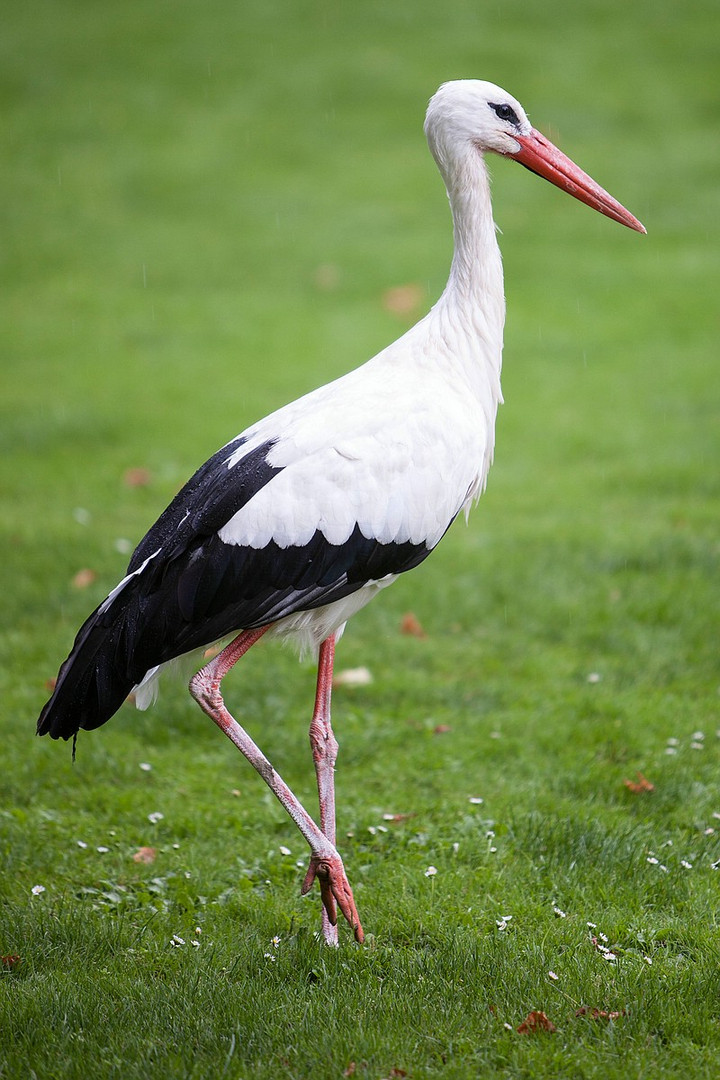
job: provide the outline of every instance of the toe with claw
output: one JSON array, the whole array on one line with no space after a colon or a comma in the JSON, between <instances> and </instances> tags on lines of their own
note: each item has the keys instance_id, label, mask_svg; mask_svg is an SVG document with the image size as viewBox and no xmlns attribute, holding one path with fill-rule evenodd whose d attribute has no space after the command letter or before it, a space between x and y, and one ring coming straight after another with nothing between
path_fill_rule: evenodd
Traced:
<instances>
[{"instance_id":1,"label":"toe with claw","mask_svg":"<svg viewBox=\"0 0 720 1080\"><path fill-rule=\"evenodd\" d=\"M310 859L310 865L302 886L301 892L304 896L310 889L317 877L320 888L322 902L331 924L337 925L337 906L354 931L355 940L362 944L365 937L359 918L351 889L341 860L338 854L331 855L312 853Z\"/></svg>"}]
</instances>

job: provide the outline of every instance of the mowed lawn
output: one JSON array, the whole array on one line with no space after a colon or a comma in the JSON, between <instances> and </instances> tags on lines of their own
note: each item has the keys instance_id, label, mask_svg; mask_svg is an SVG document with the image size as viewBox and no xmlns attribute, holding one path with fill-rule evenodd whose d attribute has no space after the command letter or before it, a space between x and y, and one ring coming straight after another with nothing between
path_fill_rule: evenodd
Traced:
<instances>
[{"instance_id":1,"label":"mowed lawn","mask_svg":"<svg viewBox=\"0 0 720 1080\"><path fill-rule=\"evenodd\" d=\"M716 1077L720 1068L720 668L717 648L720 475L718 348L719 225L717 55L720 14L715 3L430 3L126 2L115 6L32 0L5 14L0 42L1 388L0 859L0 1077L77 1078L541 1078ZM353 620L338 650L338 671L366 667L372 681L335 690L340 846L368 937L360 948L343 925L337 951L319 943L319 895L299 898L308 849L259 779L176 682L147 714L125 706L106 728L79 736L75 765L68 744L34 739L34 722L79 624L122 575L132 548L197 464L258 416L365 360L419 318L442 291L452 248L445 194L421 134L425 103L442 80L460 77L491 78L521 98L534 122L646 223L647 238L624 230L506 161L491 162L508 297L504 390L491 483L468 527L458 522L432 557ZM260 643L226 681L227 701L295 791L314 812L314 777L307 736L315 673L287 650Z\"/></svg>"}]
</instances>

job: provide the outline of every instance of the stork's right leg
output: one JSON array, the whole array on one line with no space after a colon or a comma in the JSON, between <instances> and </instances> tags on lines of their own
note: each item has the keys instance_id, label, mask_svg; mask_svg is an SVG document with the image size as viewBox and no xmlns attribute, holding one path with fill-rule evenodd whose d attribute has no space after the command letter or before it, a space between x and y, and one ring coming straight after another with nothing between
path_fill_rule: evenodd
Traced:
<instances>
[{"instance_id":1,"label":"stork's right leg","mask_svg":"<svg viewBox=\"0 0 720 1080\"><path fill-rule=\"evenodd\" d=\"M319 881L323 905L331 924L336 922L336 904L353 929L356 940L362 943L364 936L351 889L340 857L333 843L329 841L244 729L234 719L225 706L220 689L222 679L232 667L266 631L268 626L253 630L244 631L193 677L190 683L190 692L203 710L231 740L258 772L291 817L311 848L310 868L302 887L303 894L309 891L316 877Z\"/></svg>"}]
</instances>

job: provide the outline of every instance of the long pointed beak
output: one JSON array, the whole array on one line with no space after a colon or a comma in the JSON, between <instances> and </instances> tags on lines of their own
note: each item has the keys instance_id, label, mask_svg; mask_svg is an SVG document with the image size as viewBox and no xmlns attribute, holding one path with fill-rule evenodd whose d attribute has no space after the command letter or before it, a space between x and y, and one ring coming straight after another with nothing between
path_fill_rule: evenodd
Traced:
<instances>
[{"instance_id":1,"label":"long pointed beak","mask_svg":"<svg viewBox=\"0 0 720 1080\"><path fill-rule=\"evenodd\" d=\"M587 205L618 222L641 233L646 233L645 226L626 209L537 130L533 128L528 135L512 135L520 147L519 152L507 155Z\"/></svg>"}]
</instances>

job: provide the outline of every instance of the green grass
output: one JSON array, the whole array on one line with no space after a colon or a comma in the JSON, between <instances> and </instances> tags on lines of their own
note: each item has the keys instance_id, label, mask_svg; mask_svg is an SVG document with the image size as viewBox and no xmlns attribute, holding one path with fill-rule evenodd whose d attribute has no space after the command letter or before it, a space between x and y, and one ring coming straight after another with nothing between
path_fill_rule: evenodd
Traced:
<instances>
[{"instance_id":1,"label":"green grass","mask_svg":"<svg viewBox=\"0 0 720 1080\"><path fill-rule=\"evenodd\" d=\"M0 729L4 748L0 789L0 955L22 958L0 971L0 1078L320 1078L355 1077L716 1078L720 1051L720 825L717 638L720 475L716 358L720 215L716 161L718 8L714 3L419 3L90 3L32 0L5 14L0 42L2 284ZM431 303L444 285L451 235L441 186L421 137L424 102L444 78L489 77L520 96L535 122L648 225L648 238L630 234L506 163L492 163L509 298L504 393L491 484L468 529L456 525L434 556L355 619L339 649L338 668L368 666L375 681L335 692L341 849L369 939L331 951L317 943L318 897L299 898L307 851L257 777L175 684L147 714L124 708L107 727L80 738L74 767L67 746L33 738L34 721L80 621L122 574L126 553L197 464L258 415L365 360L408 325L382 305L385 288L417 283ZM228 680L227 699L301 798L314 805L307 731L314 673L283 649L259 645ZM556 1032L519 1035L526 1014L541 1009ZM400 634L404 612L414 611L428 636ZM149 485L129 488L122 476L137 466L150 470ZM635 795L622 783L642 772L656 789ZM614 1021L576 1015L580 1006L621 1013ZM71 584L83 567L98 575L85 590ZM142 845L158 851L151 866L132 861Z\"/></svg>"}]
</instances>

